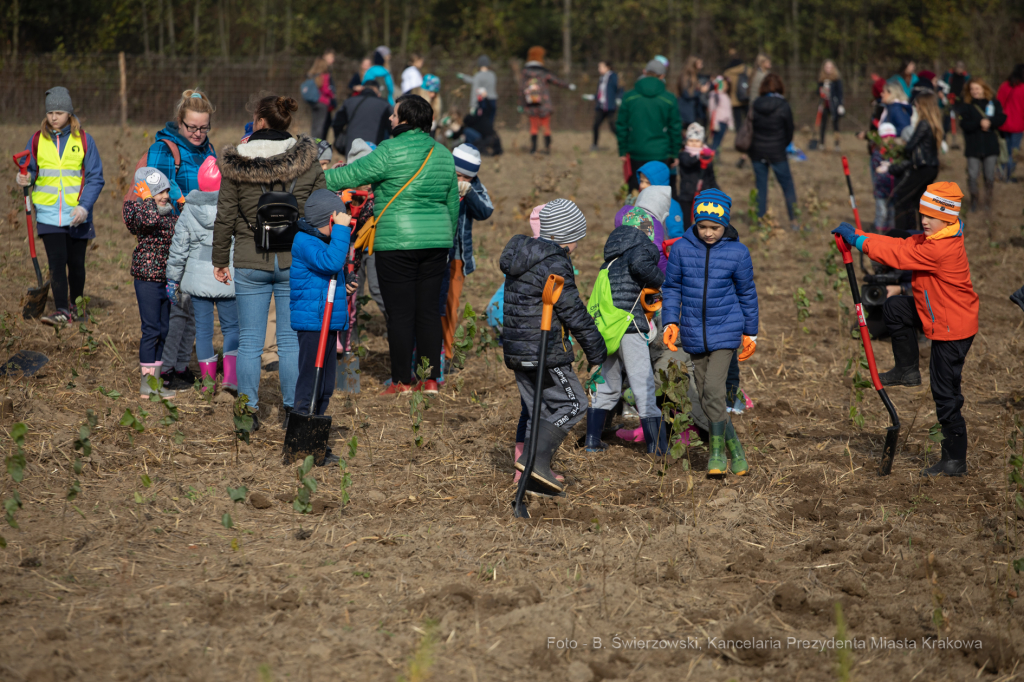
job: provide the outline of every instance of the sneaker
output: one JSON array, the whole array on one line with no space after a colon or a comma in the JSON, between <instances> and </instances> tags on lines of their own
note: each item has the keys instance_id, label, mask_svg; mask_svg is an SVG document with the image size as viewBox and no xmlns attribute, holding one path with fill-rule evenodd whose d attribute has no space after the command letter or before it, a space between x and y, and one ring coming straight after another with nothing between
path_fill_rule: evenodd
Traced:
<instances>
[{"instance_id":1,"label":"sneaker","mask_svg":"<svg viewBox=\"0 0 1024 682\"><path fill-rule=\"evenodd\" d=\"M389 383L386 387L379 395L391 395L408 392L415 390L415 386L398 383Z\"/></svg>"},{"instance_id":2,"label":"sneaker","mask_svg":"<svg viewBox=\"0 0 1024 682\"><path fill-rule=\"evenodd\" d=\"M251 414L252 418L252 427L250 431L252 434L259 430L261 425L258 412L254 412Z\"/></svg>"},{"instance_id":3,"label":"sneaker","mask_svg":"<svg viewBox=\"0 0 1024 682\"><path fill-rule=\"evenodd\" d=\"M163 388L174 391L182 391L190 389L194 387L195 381L194 375L192 382L184 381L179 374L173 371L161 373L160 377L163 381Z\"/></svg>"},{"instance_id":4,"label":"sneaker","mask_svg":"<svg viewBox=\"0 0 1024 682\"><path fill-rule=\"evenodd\" d=\"M62 327L76 320L70 312L63 310L57 310L54 314L40 318L40 322L46 325L54 327Z\"/></svg>"},{"instance_id":5,"label":"sneaker","mask_svg":"<svg viewBox=\"0 0 1024 682\"><path fill-rule=\"evenodd\" d=\"M340 462L340 458L332 452L332 450L329 445L327 448L325 457L321 466L327 466L336 465Z\"/></svg>"},{"instance_id":6,"label":"sneaker","mask_svg":"<svg viewBox=\"0 0 1024 682\"><path fill-rule=\"evenodd\" d=\"M420 383L415 390L419 390L428 395L437 395L439 391L438 381L428 379Z\"/></svg>"},{"instance_id":7,"label":"sneaker","mask_svg":"<svg viewBox=\"0 0 1024 682\"><path fill-rule=\"evenodd\" d=\"M197 378L191 370L190 368L186 367L186 369L180 372L175 371L175 375L180 379L188 384L190 388L195 382Z\"/></svg>"}]
</instances>

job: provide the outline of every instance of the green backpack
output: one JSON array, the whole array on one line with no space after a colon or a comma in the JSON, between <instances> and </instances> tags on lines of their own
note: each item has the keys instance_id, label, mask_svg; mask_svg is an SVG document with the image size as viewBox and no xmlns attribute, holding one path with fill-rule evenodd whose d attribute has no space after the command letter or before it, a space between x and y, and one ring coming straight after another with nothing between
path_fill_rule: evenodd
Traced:
<instances>
[{"instance_id":1,"label":"green backpack","mask_svg":"<svg viewBox=\"0 0 1024 682\"><path fill-rule=\"evenodd\" d=\"M614 354L619 348L622 338L633 321L633 313L617 308L614 304L608 274L611 264L618 259L613 259L608 266L600 271L595 282L587 307L588 313L594 318L596 325L606 344L608 355Z\"/></svg>"}]
</instances>

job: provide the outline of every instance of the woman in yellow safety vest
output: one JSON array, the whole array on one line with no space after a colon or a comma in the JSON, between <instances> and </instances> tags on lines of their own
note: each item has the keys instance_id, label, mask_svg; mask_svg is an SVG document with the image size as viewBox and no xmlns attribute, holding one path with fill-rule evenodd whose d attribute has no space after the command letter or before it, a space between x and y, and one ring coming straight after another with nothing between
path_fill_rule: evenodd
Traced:
<instances>
[{"instance_id":1,"label":"woman in yellow safety vest","mask_svg":"<svg viewBox=\"0 0 1024 682\"><path fill-rule=\"evenodd\" d=\"M83 293L85 281L85 256L89 240L95 238L92 210L103 189L104 183L101 158L92 137L82 130L67 89L58 85L45 93L46 117L27 145L31 158L27 174L17 174L17 183L22 186L33 186L31 197L35 210L37 232L46 249L51 284L56 312L42 318L42 322L55 327L75 321L74 303Z\"/></svg>"}]
</instances>

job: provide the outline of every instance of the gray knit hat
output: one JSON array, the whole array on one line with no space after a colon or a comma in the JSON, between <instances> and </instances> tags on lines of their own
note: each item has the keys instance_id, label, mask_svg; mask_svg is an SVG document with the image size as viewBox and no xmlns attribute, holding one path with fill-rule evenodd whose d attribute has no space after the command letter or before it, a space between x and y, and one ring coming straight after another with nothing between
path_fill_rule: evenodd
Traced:
<instances>
[{"instance_id":1,"label":"gray knit hat","mask_svg":"<svg viewBox=\"0 0 1024 682\"><path fill-rule=\"evenodd\" d=\"M315 230L330 224L334 212L346 212L346 204L333 192L322 188L310 193L305 205L305 220Z\"/></svg>"},{"instance_id":2,"label":"gray knit hat","mask_svg":"<svg viewBox=\"0 0 1024 682\"><path fill-rule=\"evenodd\" d=\"M70 114L74 114L74 109L71 97L69 91L64 86L57 86L45 92L45 104L46 112L57 111L62 111Z\"/></svg>"},{"instance_id":3,"label":"gray knit hat","mask_svg":"<svg viewBox=\"0 0 1024 682\"><path fill-rule=\"evenodd\" d=\"M171 187L168 178L159 170L149 166L140 168L135 172L134 179L135 183L143 182L148 186L150 193L154 196Z\"/></svg>"},{"instance_id":4,"label":"gray knit hat","mask_svg":"<svg viewBox=\"0 0 1024 682\"><path fill-rule=\"evenodd\" d=\"M490 67L492 63L490 58L486 55L479 55L477 62L477 67Z\"/></svg>"},{"instance_id":5,"label":"gray knit hat","mask_svg":"<svg viewBox=\"0 0 1024 682\"><path fill-rule=\"evenodd\" d=\"M586 235L586 220L584 215L573 201L566 199L555 199L544 206L539 215L540 229L540 237L554 242L561 245L573 243L582 240Z\"/></svg>"},{"instance_id":6,"label":"gray knit hat","mask_svg":"<svg viewBox=\"0 0 1024 682\"><path fill-rule=\"evenodd\" d=\"M355 138L352 142L346 160L346 164L351 164L360 159L370 154L376 149L376 145L366 142L360 138Z\"/></svg>"},{"instance_id":7,"label":"gray knit hat","mask_svg":"<svg viewBox=\"0 0 1024 682\"><path fill-rule=\"evenodd\" d=\"M330 143L325 140L321 140L317 139L318 147L318 161L332 161L332 149Z\"/></svg>"},{"instance_id":8,"label":"gray knit hat","mask_svg":"<svg viewBox=\"0 0 1024 682\"><path fill-rule=\"evenodd\" d=\"M666 65L657 59L653 59L648 62L644 70L648 75L657 76L666 76Z\"/></svg>"}]
</instances>

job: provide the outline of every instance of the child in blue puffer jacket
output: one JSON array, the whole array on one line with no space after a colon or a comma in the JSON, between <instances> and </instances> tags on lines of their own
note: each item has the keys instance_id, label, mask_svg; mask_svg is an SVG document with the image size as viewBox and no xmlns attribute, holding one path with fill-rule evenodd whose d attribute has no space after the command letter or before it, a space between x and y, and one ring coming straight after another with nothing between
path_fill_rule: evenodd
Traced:
<instances>
[{"instance_id":1,"label":"child in blue puffer jacket","mask_svg":"<svg viewBox=\"0 0 1024 682\"><path fill-rule=\"evenodd\" d=\"M750 252L738 239L738 232L729 224L731 199L717 188L700 192L694 200L694 224L672 248L663 289L662 317L665 327L662 340L670 350L677 350L675 343L682 336L682 344L695 366L694 378L702 407L711 426L711 451L708 463L708 475L724 475L726 471L726 446L731 454L731 472L737 475L744 475L749 471L744 451L726 411L726 380L732 355L737 348L743 347L738 359L744 361L754 352L758 327L758 303Z\"/></svg>"},{"instance_id":2,"label":"child in blue puffer jacket","mask_svg":"<svg viewBox=\"0 0 1024 682\"><path fill-rule=\"evenodd\" d=\"M312 398L314 371L321 329L331 278L338 275L349 295L355 290L356 282L345 282L344 268L350 245L350 216L345 213L346 205L335 193L324 188L311 193L305 205L305 218L298 221L299 228L292 245L290 301L291 327L296 331L299 345L299 369L293 410L298 414L308 413ZM337 363L334 358L338 332L348 329L349 323L345 293L337 292L335 298L325 352L329 355L322 365L324 369L317 411L318 415L324 415L335 386ZM328 448L326 464L338 463L337 459Z\"/></svg>"}]
</instances>

